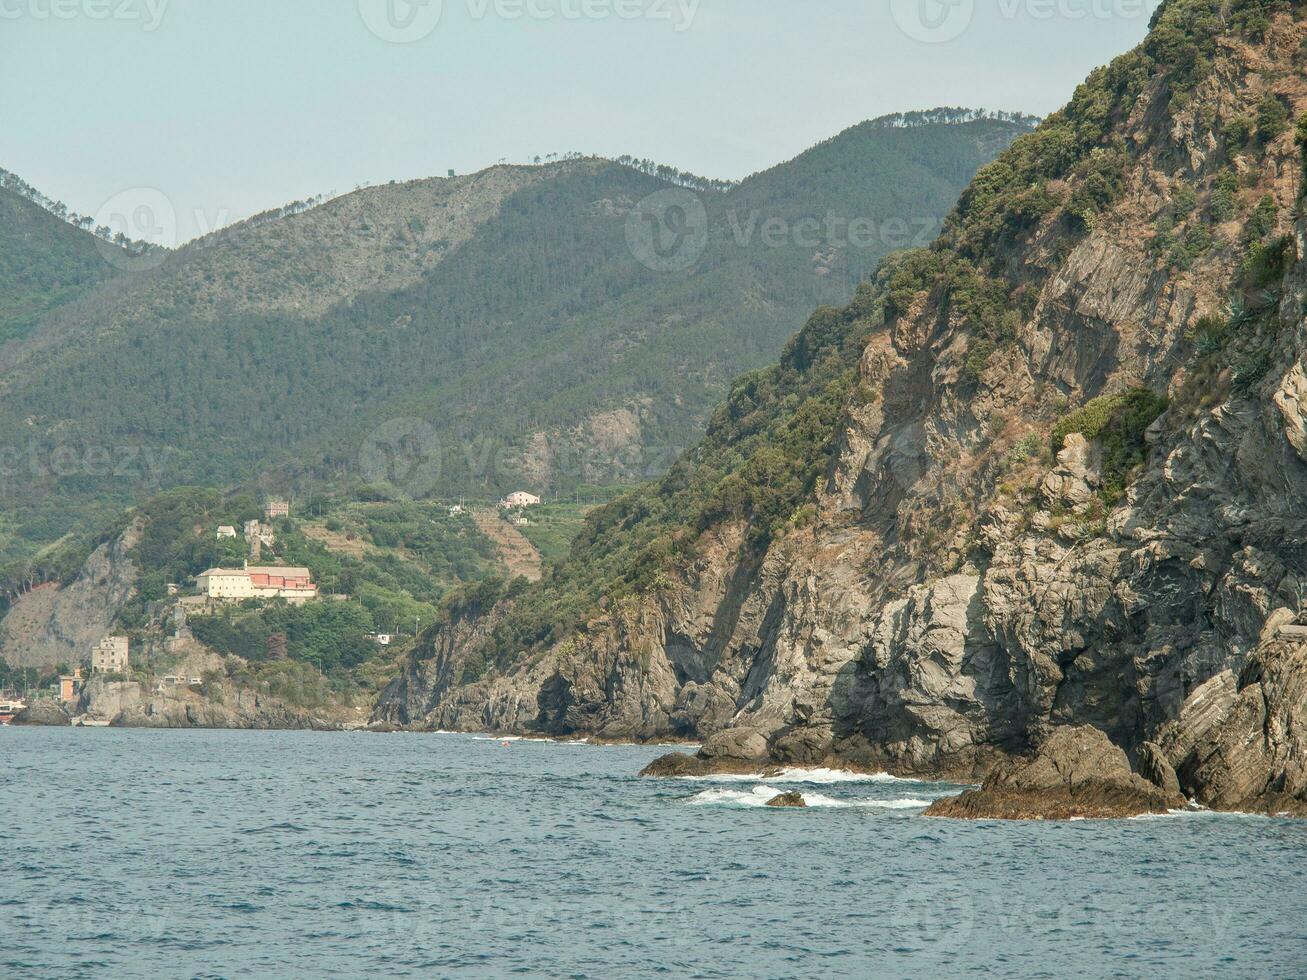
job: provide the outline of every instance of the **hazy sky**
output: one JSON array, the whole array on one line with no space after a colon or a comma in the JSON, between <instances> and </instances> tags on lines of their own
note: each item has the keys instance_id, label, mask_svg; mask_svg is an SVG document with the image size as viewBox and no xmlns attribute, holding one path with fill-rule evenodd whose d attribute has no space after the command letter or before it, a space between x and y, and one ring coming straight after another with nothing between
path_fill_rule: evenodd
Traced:
<instances>
[{"instance_id":1,"label":"hazy sky","mask_svg":"<svg viewBox=\"0 0 1307 980\"><path fill-rule=\"evenodd\" d=\"M472 170L560 150L646 156L712 177L739 177L779 162L857 122L888 112L950 104L1046 113L1062 105L1085 73L1141 40L1156 0L429 0L412 7L404 0L0 0L0 163L78 212L95 215L117 196L160 191L176 209L182 239L294 199L368 183Z\"/></svg>"}]
</instances>

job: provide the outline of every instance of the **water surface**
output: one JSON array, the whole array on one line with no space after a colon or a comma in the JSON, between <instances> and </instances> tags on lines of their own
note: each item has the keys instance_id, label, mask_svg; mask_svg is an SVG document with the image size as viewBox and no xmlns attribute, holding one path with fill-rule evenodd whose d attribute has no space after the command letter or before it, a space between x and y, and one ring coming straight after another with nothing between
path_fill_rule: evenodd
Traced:
<instances>
[{"instance_id":1,"label":"water surface","mask_svg":"<svg viewBox=\"0 0 1307 980\"><path fill-rule=\"evenodd\" d=\"M1199 813L1128 821L1043 824L964 823L923 818L920 811L947 786L819 773L808 782L640 780L633 774L664 749L501 741L462 736L6 728L0 731L7 811L0 829L0 975L49 977L157 976L506 975L595 977L1060 976L1290 977L1307 975L1307 822ZM783 789L800 789L817 807L780 812L759 805Z\"/></svg>"}]
</instances>

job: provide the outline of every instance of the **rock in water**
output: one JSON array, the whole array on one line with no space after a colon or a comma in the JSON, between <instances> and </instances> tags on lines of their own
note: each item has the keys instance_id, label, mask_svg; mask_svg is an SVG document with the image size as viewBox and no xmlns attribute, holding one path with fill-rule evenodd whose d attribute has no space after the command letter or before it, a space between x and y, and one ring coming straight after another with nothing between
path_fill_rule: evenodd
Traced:
<instances>
[{"instance_id":1,"label":"rock in water","mask_svg":"<svg viewBox=\"0 0 1307 980\"><path fill-rule=\"evenodd\" d=\"M1186 801L1178 792L1168 792L1133 772L1125 753L1095 727L1060 727L1044 742L1033 761L1001 764L986 780L982 788L934 803L925 815L970 819L1063 820L1075 817L1094 818L1122 818L1184 806Z\"/></svg>"},{"instance_id":2,"label":"rock in water","mask_svg":"<svg viewBox=\"0 0 1307 980\"><path fill-rule=\"evenodd\" d=\"M749 774L759 772L770 760L767 738L755 729L739 728L719 732L708 738L698 752L694 756L684 753L670 753L655 760L641 771L640 776L667 777L699 776L713 774Z\"/></svg>"},{"instance_id":3,"label":"rock in water","mask_svg":"<svg viewBox=\"0 0 1307 980\"><path fill-rule=\"evenodd\" d=\"M34 702L12 720L12 725L45 726L67 726L71 724L71 718L61 705L52 700L42 699Z\"/></svg>"},{"instance_id":4,"label":"rock in water","mask_svg":"<svg viewBox=\"0 0 1307 980\"><path fill-rule=\"evenodd\" d=\"M780 794L768 801L766 806L777 808L806 808L807 804L801 793L793 791Z\"/></svg>"}]
</instances>

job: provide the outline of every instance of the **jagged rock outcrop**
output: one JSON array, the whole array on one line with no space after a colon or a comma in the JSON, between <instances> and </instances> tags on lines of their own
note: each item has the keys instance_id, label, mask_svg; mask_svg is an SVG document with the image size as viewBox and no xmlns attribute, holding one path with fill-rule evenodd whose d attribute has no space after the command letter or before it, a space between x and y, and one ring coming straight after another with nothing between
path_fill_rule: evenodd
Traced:
<instances>
[{"instance_id":1,"label":"jagged rock outcrop","mask_svg":"<svg viewBox=\"0 0 1307 980\"><path fill-rule=\"evenodd\" d=\"M340 726L332 721L212 675L200 689L185 687L147 690L135 681L109 681L96 674L84 686L79 705L79 721L131 728L187 728L277 730L337 730Z\"/></svg>"},{"instance_id":2,"label":"jagged rock outcrop","mask_svg":"<svg viewBox=\"0 0 1307 980\"><path fill-rule=\"evenodd\" d=\"M717 733L707 739L694 755L676 751L660 757L641 770L641 776L670 777L700 776L711 774L747 774L758 773L768 766L770 759L770 747L766 738L756 729L736 728Z\"/></svg>"},{"instance_id":3,"label":"jagged rock outcrop","mask_svg":"<svg viewBox=\"0 0 1307 980\"><path fill-rule=\"evenodd\" d=\"M1180 786L1191 792L1199 803L1217 809L1307 816L1307 644L1300 635L1282 636L1277 629L1250 657L1236 685L1230 673L1224 673L1192 695L1180 717L1165 730L1162 751L1173 766Z\"/></svg>"},{"instance_id":4,"label":"jagged rock outcrop","mask_svg":"<svg viewBox=\"0 0 1307 980\"><path fill-rule=\"evenodd\" d=\"M1056 729L1042 745L1032 761L1001 763L986 779L981 789L964 792L960 796L938 800L928 808L925 815L972 819L1026 819L1116 818L1165 812L1187 802L1178 792L1168 792L1133 772L1124 751L1113 745L1101 731L1087 726Z\"/></svg>"},{"instance_id":5,"label":"jagged rock outcrop","mask_svg":"<svg viewBox=\"0 0 1307 980\"><path fill-rule=\"evenodd\" d=\"M75 580L65 587L51 583L20 596L11 606L0 625L0 657L12 666L48 668L63 664L87 663L91 651L111 629L118 613L134 593L139 571L127 554L139 538L140 527L133 523L118 537L97 547L87 559Z\"/></svg>"},{"instance_id":6,"label":"jagged rock outcrop","mask_svg":"<svg viewBox=\"0 0 1307 980\"><path fill-rule=\"evenodd\" d=\"M1064 729L1092 728L1117 747L1093 774L1134 793L1137 764L1169 803L1179 790L1213 806L1293 807L1300 788L1294 725L1302 709L1299 662L1264 643L1273 615L1307 620L1307 221L1302 216L1303 161L1290 127L1249 137L1244 120L1307 115L1307 25L1283 9L1244 0L1214 19L1205 0L1167 0L1144 47L1093 75L1070 107L980 175L936 246L891 268L875 302L858 300L846 312L866 335L823 479L761 549L755 527L732 516L699 525L692 555L590 618L564 641L530 649L490 678L461 684L460 674L508 603L436 631L378 707L378 717L411 725L702 739L733 728L761 735L774 762L842 765L971 780L999 772L1004 792L1035 787L1034 776L1064 767L1010 768ZM678 775L715 765L704 755L661 763ZM1189 43L1207 68L1189 75L1174 46Z\"/></svg>"},{"instance_id":7,"label":"jagged rock outcrop","mask_svg":"<svg viewBox=\"0 0 1307 980\"><path fill-rule=\"evenodd\" d=\"M780 794L768 801L765 805L772 808L807 808L807 802L801 793L793 791Z\"/></svg>"},{"instance_id":8,"label":"jagged rock outcrop","mask_svg":"<svg viewBox=\"0 0 1307 980\"><path fill-rule=\"evenodd\" d=\"M67 711L58 703L51 699L39 699L34 701L14 717L11 724L19 726L37 726L50 727L67 726L71 724L71 719Z\"/></svg>"}]
</instances>

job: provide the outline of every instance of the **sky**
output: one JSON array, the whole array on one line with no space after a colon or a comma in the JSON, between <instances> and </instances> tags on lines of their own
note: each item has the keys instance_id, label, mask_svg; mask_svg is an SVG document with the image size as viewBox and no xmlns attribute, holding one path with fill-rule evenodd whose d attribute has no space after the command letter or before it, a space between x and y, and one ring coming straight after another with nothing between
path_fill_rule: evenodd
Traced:
<instances>
[{"instance_id":1,"label":"sky","mask_svg":"<svg viewBox=\"0 0 1307 980\"><path fill-rule=\"evenodd\" d=\"M710 177L739 178L785 160L862 120L897 111L951 104L1045 114L1063 105L1086 73L1142 40L1157 0L417 0L47 0L0 0L0 164L82 215L118 213L124 200L162 200L176 215L165 236L181 241L286 202L372 183L471 171L559 151L647 157Z\"/></svg>"}]
</instances>

